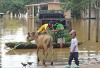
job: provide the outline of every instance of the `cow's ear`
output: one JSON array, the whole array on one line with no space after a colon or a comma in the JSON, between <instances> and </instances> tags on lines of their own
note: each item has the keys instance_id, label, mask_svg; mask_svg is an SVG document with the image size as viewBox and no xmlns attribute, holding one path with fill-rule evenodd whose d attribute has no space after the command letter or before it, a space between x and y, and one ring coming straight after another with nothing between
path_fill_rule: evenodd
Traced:
<instances>
[{"instance_id":1,"label":"cow's ear","mask_svg":"<svg viewBox=\"0 0 100 68\"><path fill-rule=\"evenodd\" d=\"M35 32L35 34L37 37L40 33L39 32Z\"/></svg>"}]
</instances>

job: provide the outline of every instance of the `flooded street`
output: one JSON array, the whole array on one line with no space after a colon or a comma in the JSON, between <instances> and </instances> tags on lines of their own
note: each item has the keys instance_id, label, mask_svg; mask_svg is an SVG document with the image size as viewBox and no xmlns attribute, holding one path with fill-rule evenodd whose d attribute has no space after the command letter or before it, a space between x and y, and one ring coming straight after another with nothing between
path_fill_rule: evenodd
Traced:
<instances>
[{"instance_id":1,"label":"flooded street","mask_svg":"<svg viewBox=\"0 0 100 68\"><path fill-rule=\"evenodd\" d=\"M15 23L10 23L7 21L5 21L1 19L0 22L0 57L1 67L4 68L21 68L23 67L21 63L21 62L25 62L25 63L29 62L33 62L32 66L30 68L35 68L39 66L43 66L41 65L41 61L39 65L37 65L37 58L36 49L17 49L13 50L9 48L8 49L5 45L5 43L9 42L13 42L15 41L19 42L23 41L21 42L26 42L26 38L27 32L31 29L32 25L30 26L27 25L29 24L25 21L17 20L16 19L17 23L13 22ZM96 21L94 18L91 22L91 25L90 40L88 40L88 20L73 20L72 23L72 29L76 30L77 34L77 36L76 36L78 40L78 41L85 42L81 45L79 45L79 56L80 64L81 64L85 65L90 63L91 60L89 59L93 59L93 61L99 62L100 60L100 27L99 28L99 42L96 42ZM69 55L69 48L60 48L62 49L58 48L60 49L54 49L54 66L57 65L63 65L67 64L68 59ZM47 60L47 65L50 65L51 56L50 53L47 59L48 61ZM43 58L42 49L39 53L42 57L40 57L42 61ZM27 68L29 68L29 67L27 64ZM9 24L11 25L13 26L9 26ZM99 25L100 26L100 23Z\"/></svg>"}]
</instances>

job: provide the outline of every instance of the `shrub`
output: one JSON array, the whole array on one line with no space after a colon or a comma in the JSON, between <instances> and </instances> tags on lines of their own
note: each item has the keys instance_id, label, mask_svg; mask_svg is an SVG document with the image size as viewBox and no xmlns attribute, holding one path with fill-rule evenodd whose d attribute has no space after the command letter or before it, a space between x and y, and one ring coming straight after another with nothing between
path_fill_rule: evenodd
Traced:
<instances>
[{"instance_id":1,"label":"shrub","mask_svg":"<svg viewBox=\"0 0 100 68\"><path fill-rule=\"evenodd\" d=\"M69 30L67 29L64 30L65 43L66 45L66 43L71 41L71 38L69 34ZM52 32L54 31L50 30L48 32L53 38L53 43L57 43L57 32Z\"/></svg>"}]
</instances>

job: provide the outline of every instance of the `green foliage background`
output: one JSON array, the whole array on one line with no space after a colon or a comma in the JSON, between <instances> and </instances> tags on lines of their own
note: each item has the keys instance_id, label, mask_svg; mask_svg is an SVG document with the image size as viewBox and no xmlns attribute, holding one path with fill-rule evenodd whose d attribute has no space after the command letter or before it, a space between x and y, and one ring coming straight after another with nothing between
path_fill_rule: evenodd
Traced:
<instances>
[{"instance_id":1,"label":"green foliage background","mask_svg":"<svg viewBox=\"0 0 100 68\"><path fill-rule=\"evenodd\" d=\"M69 30L67 29L65 29L64 32L65 43L66 45L66 43L71 41L71 38L69 34ZM57 33L56 33L51 30L48 31L48 32L53 38L53 43L57 43Z\"/></svg>"},{"instance_id":2,"label":"green foliage background","mask_svg":"<svg viewBox=\"0 0 100 68\"><path fill-rule=\"evenodd\" d=\"M6 13L8 11L13 13L14 15L14 13L18 14L20 11L20 13L24 13L26 10L25 5L32 4L40 3L40 2L53 1L51 0L0 0L0 12Z\"/></svg>"},{"instance_id":3,"label":"green foliage background","mask_svg":"<svg viewBox=\"0 0 100 68\"><path fill-rule=\"evenodd\" d=\"M63 8L64 12L65 11L71 10L71 14L72 18L76 18L77 19L81 18L81 16L82 12L86 11L86 10L88 7L89 0L60 0L61 2L66 3L64 7ZM94 7L96 3L97 0L90 0L91 2L91 6Z\"/></svg>"},{"instance_id":4,"label":"green foliage background","mask_svg":"<svg viewBox=\"0 0 100 68\"><path fill-rule=\"evenodd\" d=\"M22 13L26 12L26 10L25 5L32 4L34 4L42 2L49 2L54 0L0 0L0 12L6 13L8 11L13 13L14 15L14 13L19 14L17 13ZM61 0L59 1L66 4L64 5L66 6L62 7L64 11L66 11L71 10L71 14L73 18L78 18L76 19L81 18L81 13L87 9L88 7L88 1L90 0ZM91 6L94 7L96 3L97 0L91 0Z\"/></svg>"}]
</instances>

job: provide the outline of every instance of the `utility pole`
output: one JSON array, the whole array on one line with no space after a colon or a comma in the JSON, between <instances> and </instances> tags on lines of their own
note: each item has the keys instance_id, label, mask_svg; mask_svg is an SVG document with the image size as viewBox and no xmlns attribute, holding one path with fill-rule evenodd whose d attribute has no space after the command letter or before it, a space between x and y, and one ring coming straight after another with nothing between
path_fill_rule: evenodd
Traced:
<instances>
[{"instance_id":1,"label":"utility pole","mask_svg":"<svg viewBox=\"0 0 100 68\"><path fill-rule=\"evenodd\" d=\"M96 6L97 6L96 10L97 15L96 16L96 42L98 42L98 36L99 24L99 9L97 9L98 8L100 8L100 4L99 6L100 2L99 0L97 0L97 2Z\"/></svg>"},{"instance_id":2,"label":"utility pole","mask_svg":"<svg viewBox=\"0 0 100 68\"><path fill-rule=\"evenodd\" d=\"M89 4L89 18L88 29L88 40L90 40L90 29L91 17L91 0L88 0Z\"/></svg>"}]
</instances>

